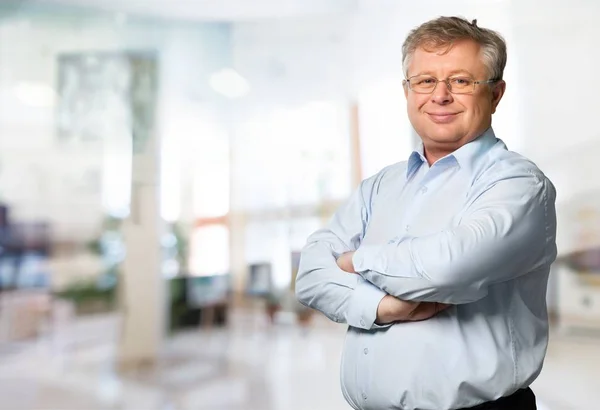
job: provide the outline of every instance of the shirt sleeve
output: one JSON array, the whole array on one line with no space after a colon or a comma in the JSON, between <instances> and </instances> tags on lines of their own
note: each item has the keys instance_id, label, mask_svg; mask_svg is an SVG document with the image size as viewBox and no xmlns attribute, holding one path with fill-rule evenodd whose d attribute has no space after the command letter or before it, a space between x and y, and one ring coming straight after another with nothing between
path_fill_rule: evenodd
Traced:
<instances>
[{"instance_id":1,"label":"shirt sleeve","mask_svg":"<svg viewBox=\"0 0 600 410\"><path fill-rule=\"evenodd\" d=\"M433 301L456 304L473 302L486 296L489 285L510 280L542 268L547 268L556 258L556 235L555 190L550 181L538 172L524 170L518 174L506 175L488 184L466 210L458 226L426 236L406 238L397 242L379 246L364 246L359 248L353 257L354 269L366 279L388 293L401 299L408 300Z\"/></svg>"},{"instance_id":2,"label":"shirt sleeve","mask_svg":"<svg viewBox=\"0 0 600 410\"><path fill-rule=\"evenodd\" d=\"M295 289L298 300L303 304L321 312L330 319L339 323L346 323L351 326L366 329L380 327L375 324L377 308L386 293L363 278L359 275L345 272L338 267L336 260L339 255L357 249L364 235L369 214L366 204L365 198L370 198L373 189L374 177L364 181L354 194L338 210L325 228L313 233L302 250Z\"/></svg>"}]
</instances>

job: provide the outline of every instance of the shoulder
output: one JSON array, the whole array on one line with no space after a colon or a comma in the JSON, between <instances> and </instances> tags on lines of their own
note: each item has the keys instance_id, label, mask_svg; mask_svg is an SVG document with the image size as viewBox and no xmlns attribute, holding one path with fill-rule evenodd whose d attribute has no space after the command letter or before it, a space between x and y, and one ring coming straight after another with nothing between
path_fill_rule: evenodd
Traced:
<instances>
[{"instance_id":1,"label":"shoulder","mask_svg":"<svg viewBox=\"0 0 600 410\"><path fill-rule=\"evenodd\" d=\"M500 147L490 151L484 161L481 169L475 183L483 188L492 186L500 182L513 184L517 190L519 186L533 188L540 191L544 191L552 196L555 196L555 189L553 184L540 168L530 159L518 153Z\"/></svg>"},{"instance_id":2,"label":"shoulder","mask_svg":"<svg viewBox=\"0 0 600 410\"><path fill-rule=\"evenodd\" d=\"M403 161L388 165L375 174L362 181L361 185L364 190L378 192L382 186L394 181L401 181L401 178L406 176L407 165L408 161Z\"/></svg>"},{"instance_id":3,"label":"shoulder","mask_svg":"<svg viewBox=\"0 0 600 410\"><path fill-rule=\"evenodd\" d=\"M385 167L375 174L367 178L361 182L359 190L362 202L366 205L369 213L376 197L384 190L391 185L400 181L405 181L405 178L407 166L407 161L402 161Z\"/></svg>"},{"instance_id":4,"label":"shoulder","mask_svg":"<svg viewBox=\"0 0 600 410\"><path fill-rule=\"evenodd\" d=\"M502 178L528 178L542 182L548 179L543 172L532 160L516 152L508 150L502 141L498 141L496 145L486 153L486 156L482 159L480 168L478 173L477 180L486 180L493 181Z\"/></svg>"}]
</instances>

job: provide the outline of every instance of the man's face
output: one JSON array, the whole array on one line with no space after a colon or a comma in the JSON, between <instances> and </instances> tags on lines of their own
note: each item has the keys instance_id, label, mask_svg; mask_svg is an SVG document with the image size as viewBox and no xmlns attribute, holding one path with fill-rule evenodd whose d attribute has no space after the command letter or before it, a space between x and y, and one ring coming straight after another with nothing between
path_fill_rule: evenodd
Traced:
<instances>
[{"instance_id":1,"label":"man's face","mask_svg":"<svg viewBox=\"0 0 600 410\"><path fill-rule=\"evenodd\" d=\"M473 94L451 94L446 84L442 82L438 83L432 94L418 94L405 87L409 119L424 143L427 152L437 151L446 154L451 152L474 139L491 126L491 117L504 93L505 83L502 81L497 83L476 85ZM470 39L453 44L449 51L445 48L439 49L416 49L409 64L407 78L423 74L430 75L441 80L451 77L468 77L478 81L489 79L489 74L482 60L479 45Z\"/></svg>"}]
</instances>

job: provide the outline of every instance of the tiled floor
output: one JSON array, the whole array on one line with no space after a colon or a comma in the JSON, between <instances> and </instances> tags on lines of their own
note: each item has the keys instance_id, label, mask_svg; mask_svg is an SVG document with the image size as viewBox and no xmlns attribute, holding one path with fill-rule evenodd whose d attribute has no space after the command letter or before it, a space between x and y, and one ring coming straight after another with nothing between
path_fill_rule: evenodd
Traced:
<instances>
[{"instance_id":1,"label":"tiled floor","mask_svg":"<svg viewBox=\"0 0 600 410\"><path fill-rule=\"evenodd\" d=\"M72 410L126 409L131 410L336 410L349 409L339 392L338 379L339 354L344 327L318 320L308 333L294 326L282 324L270 328L260 316L239 314L229 329L206 332L197 331L180 334L169 340L160 369L116 375L113 364L117 320L113 317L96 317L79 322L67 333L29 345L0 348L0 409L15 410L51 409ZM555 336L550 347L545 368L534 387L541 401L540 410L594 410L600 401L600 339L577 339Z\"/></svg>"}]
</instances>

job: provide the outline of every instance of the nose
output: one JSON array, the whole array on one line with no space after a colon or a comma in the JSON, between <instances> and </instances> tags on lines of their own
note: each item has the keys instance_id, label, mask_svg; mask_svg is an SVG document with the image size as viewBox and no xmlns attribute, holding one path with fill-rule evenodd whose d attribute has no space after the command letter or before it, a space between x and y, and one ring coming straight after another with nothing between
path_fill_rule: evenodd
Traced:
<instances>
[{"instance_id":1,"label":"nose","mask_svg":"<svg viewBox=\"0 0 600 410\"><path fill-rule=\"evenodd\" d=\"M443 105L449 104L453 102L453 97L449 89L448 84L444 81L440 81L437 85L434 91L431 96L432 102Z\"/></svg>"}]
</instances>

